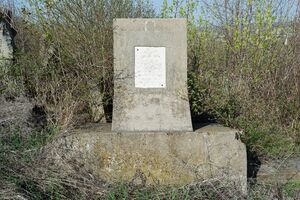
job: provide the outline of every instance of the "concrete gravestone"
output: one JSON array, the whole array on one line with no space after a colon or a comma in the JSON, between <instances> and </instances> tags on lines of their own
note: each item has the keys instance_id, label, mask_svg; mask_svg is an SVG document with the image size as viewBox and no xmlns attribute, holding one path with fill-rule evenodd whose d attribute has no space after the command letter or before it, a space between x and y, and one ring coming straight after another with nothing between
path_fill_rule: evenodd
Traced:
<instances>
[{"instance_id":1,"label":"concrete gravestone","mask_svg":"<svg viewBox=\"0 0 300 200\"><path fill-rule=\"evenodd\" d=\"M114 104L112 130L115 131L191 131L192 127L187 90L187 60L186 19L117 19L114 23L115 30L114 37L114 56L115 60L114 73Z\"/></svg>"},{"instance_id":2,"label":"concrete gravestone","mask_svg":"<svg viewBox=\"0 0 300 200\"><path fill-rule=\"evenodd\" d=\"M192 131L190 112L187 93L186 44L186 23L184 19L117 19L114 23L115 28L114 37L115 74L113 119L112 128L107 124L100 124L95 127L85 127L77 129L73 134L63 139L60 145L67 146L67 151L72 148L83 152L87 159L86 163L90 165L99 175L103 179L110 182L121 181L145 184L182 185L218 177L218 180L229 180L239 185L241 190L245 193L247 184L246 146L240 141L239 136L240 131L213 124ZM59 153L63 148L57 147Z\"/></svg>"}]
</instances>

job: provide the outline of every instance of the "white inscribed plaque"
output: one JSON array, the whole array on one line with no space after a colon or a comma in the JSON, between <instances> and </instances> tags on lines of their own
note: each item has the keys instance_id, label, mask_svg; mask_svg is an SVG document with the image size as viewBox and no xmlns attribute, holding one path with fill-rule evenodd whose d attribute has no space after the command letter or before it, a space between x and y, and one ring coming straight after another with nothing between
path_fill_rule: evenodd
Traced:
<instances>
[{"instance_id":1,"label":"white inscribed plaque","mask_svg":"<svg viewBox=\"0 0 300 200\"><path fill-rule=\"evenodd\" d=\"M135 87L138 88L165 88L166 86L166 70L165 51L165 47L135 47Z\"/></svg>"}]
</instances>

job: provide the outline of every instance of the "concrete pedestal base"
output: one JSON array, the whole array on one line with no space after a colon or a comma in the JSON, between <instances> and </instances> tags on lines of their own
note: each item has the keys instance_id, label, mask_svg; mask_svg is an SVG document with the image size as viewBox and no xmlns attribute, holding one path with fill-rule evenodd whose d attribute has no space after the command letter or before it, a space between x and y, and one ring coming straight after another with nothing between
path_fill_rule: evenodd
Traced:
<instances>
[{"instance_id":1,"label":"concrete pedestal base","mask_svg":"<svg viewBox=\"0 0 300 200\"><path fill-rule=\"evenodd\" d=\"M238 131L217 125L208 125L198 129L193 132L125 132L119 133L110 131L110 125L91 126L77 129L69 136L65 137L61 140L60 144L69 149L75 150L83 155L85 162L103 179L110 182L116 181L137 182L144 184L182 185L200 181L211 178L220 178L235 181L241 186L241 190L245 193L247 178L246 149L244 144L238 139Z\"/></svg>"}]
</instances>

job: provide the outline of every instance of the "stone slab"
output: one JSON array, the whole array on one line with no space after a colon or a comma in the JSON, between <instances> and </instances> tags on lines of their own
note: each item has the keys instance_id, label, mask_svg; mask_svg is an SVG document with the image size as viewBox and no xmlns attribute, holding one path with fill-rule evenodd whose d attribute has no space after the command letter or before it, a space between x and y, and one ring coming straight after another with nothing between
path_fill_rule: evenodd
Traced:
<instances>
[{"instance_id":1,"label":"stone slab","mask_svg":"<svg viewBox=\"0 0 300 200\"><path fill-rule=\"evenodd\" d=\"M128 132L124 133L120 132L110 132L110 125L102 125L83 127L75 130L72 134L61 139L58 146L58 152L65 157L69 153L62 153L65 148L74 155L69 156L73 159L80 154L84 158L86 164L92 168L103 180L110 182L135 182L137 178L145 185L159 184L162 185L183 185L201 181L213 178L235 181L245 193L247 186L247 173L246 150L245 146L238 138L239 131L213 124L205 126L193 132Z\"/></svg>"},{"instance_id":2,"label":"stone slab","mask_svg":"<svg viewBox=\"0 0 300 200\"><path fill-rule=\"evenodd\" d=\"M300 158L298 153L298 158L296 153L295 157L289 157L283 160L264 160L262 161L258 171L256 180L260 183L266 183L270 182L281 183L285 183L289 181L300 181Z\"/></svg>"},{"instance_id":3,"label":"stone slab","mask_svg":"<svg viewBox=\"0 0 300 200\"><path fill-rule=\"evenodd\" d=\"M186 19L116 19L114 22L115 29L114 34L114 93L113 112L112 131L192 131L191 117L188 99L187 84L187 50ZM164 56L160 53L148 53L148 59L145 54L141 62L137 60L136 47L165 49L165 68L152 65L156 63L161 64ZM145 80L142 84L134 82L141 79L136 78L135 69L145 68L150 70L148 74L143 71L143 75ZM157 72L156 68L160 68L163 71ZM153 76L153 80L148 80L149 76ZM143 66L135 66L140 63ZM156 85L161 82L160 86ZM144 62L148 60L148 64Z\"/></svg>"}]
</instances>

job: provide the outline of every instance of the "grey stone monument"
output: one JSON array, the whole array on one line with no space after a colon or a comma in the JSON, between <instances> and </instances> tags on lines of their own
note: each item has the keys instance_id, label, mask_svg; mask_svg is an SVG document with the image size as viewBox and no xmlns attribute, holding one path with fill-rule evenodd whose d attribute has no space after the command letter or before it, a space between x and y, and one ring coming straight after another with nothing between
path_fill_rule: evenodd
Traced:
<instances>
[{"instance_id":1,"label":"grey stone monument","mask_svg":"<svg viewBox=\"0 0 300 200\"><path fill-rule=\"evenodd\" d=\"M74 134L62 139L61 144L67 147L67 152L73 152L68 149L74 149L88 160L87 164L104 180L111 182L119 181L145 185L183 185L213 178L224 181L228 179L229 183L236 183L241 191L247 193L247 173L246 148L239 138L240 131L214 124L208 125L192 131L186 81L187 77L186 63L187 59L186 45L186 21L182 19L118 19L114 21L115 30L114 34L115 76L115 85L113 118L112 129L110 124L97 124L91 127L84 127L76 129ZM65 157L66 153L62 153L62 147L58 146L58 152Z\"/></svg>"},{"instance_id":2,"label":"grey stone monument","mask_svg":"<svg viewBox=\"0 0 300 200\"><path fill-rule=\"evenodd\" d=\"M114 56L115 60L114 71L114 101L112 131L192 131L192 127L188 97L187 86L187 52L186 19L116 19L114 22Z\"/></svg>"},{"instance_id":3,"label":"grey stone monument","mask_svg":"<svg viewBox=\"0 0 300 200\"><path fill-rule=\"evenodd\" d=\"M8 10L0 10L0 67L1 67L5 68L4 71L12 64L14 49L14 38L16 35L16 31L11 25L12 12Z\"/></svg>"}]
</instances>

